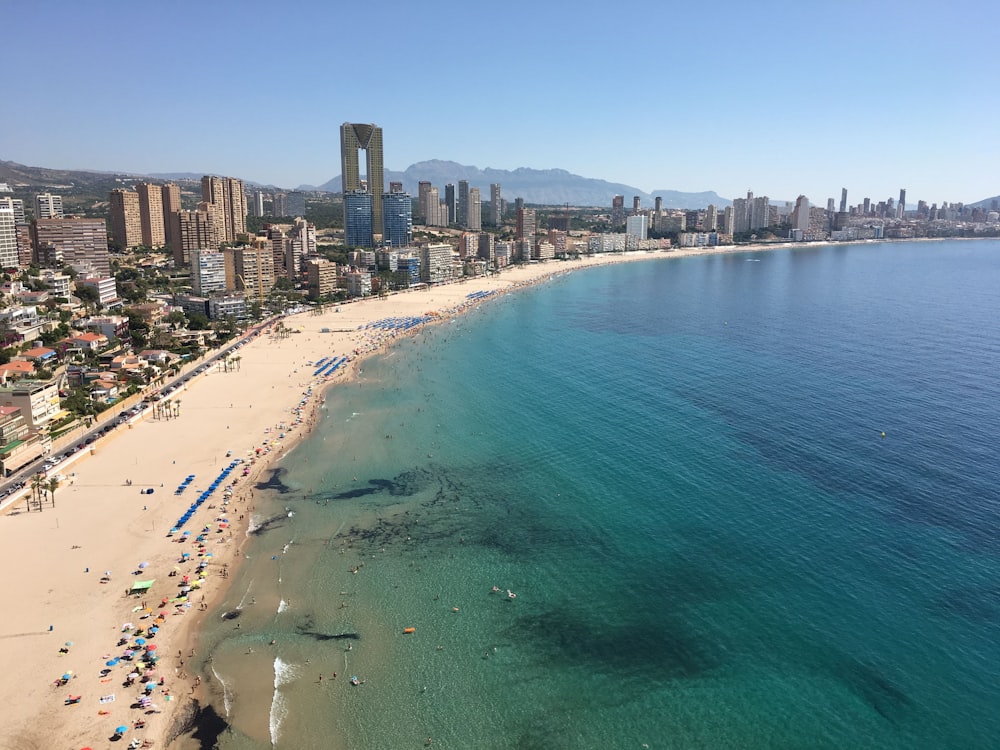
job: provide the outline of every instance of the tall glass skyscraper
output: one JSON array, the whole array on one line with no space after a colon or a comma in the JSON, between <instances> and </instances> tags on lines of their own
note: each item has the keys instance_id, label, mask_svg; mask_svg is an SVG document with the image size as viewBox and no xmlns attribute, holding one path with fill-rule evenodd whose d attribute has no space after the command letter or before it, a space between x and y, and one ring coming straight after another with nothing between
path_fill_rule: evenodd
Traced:
<instances>
[{"instance_id":1,"label":"tall glass skyscraper","mask_svg":"<svg viewBox=\"0 0 1000 750\"><path fill-rule=\"evenodd\" d=\"M363 247L370 248L374 247L373 228L373 205L372 194L365 191L358 190L344 193L345 227L345 244L351 247Z\"/></svg>"},{"instance_id":2,"label":"tall glass skyscraper","mask_svg":"<svg viewBox=\"0 0 1000 750\"><path fill-rule=\"evenodd\" d=\"M383 240L386 246L397 248L409 246L412 241L412 200L409 194L401 192L397 193L387 193L383 195L383 211L384 215Z\"/></svg>"},{"instance_id":3,"label":"tall glass skyscraper","mask_svg":"<svg viewBox=\"0 0 1000 750\"><path fill-rule=\"evenodd\" d=\"M359 150L364 149L366 153L366 175L367 191L371 197L373 226L381 230L383 224L382 199L384 188L383 149L382 129L373 124L343 123L341 129L342 187L345 199L348 193L363 189L360 172L359 157Z\"/></svg>"}]
</instances>

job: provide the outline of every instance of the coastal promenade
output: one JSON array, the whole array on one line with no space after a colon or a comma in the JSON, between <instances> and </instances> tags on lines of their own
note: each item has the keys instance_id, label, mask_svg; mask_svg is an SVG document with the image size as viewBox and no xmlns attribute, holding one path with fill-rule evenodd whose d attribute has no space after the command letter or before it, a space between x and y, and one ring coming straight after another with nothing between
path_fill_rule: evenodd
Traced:
<instances>
[{"instance_id":1,"label":"coastal promenade","mask_svg":"<svg viewBox=\"0 0 1000 750\"><path fill-rule=\"evenodd\" d=\"M517 267L495 275L327 308L323 314L302 313L283 320L284 333L274 324L239 350L239 366L226 372L211 368L174 397L180 404L173 419L142 419L130 427L113 430L75 458L70 475L43 511L26 513L21 501L0 518L0 564L7 573L2 588L5 615L0 626L0 695L7 718L0 730L0 747L22 750L85 747L165 746L182 726L186 708L200 694L197 682L185 673L184 663L197 648L197 623L226 585L228 574L239 561L253 507L253 484L266 468L312 428L324 388L351 378L358 361L425 326L388 325L386 321L443 320L492 297L557 274L607 263L675 257L682 253L633 253ZM317 374L320 360L345 359L343 366ZM207 491L184 526L171 533L180 518ZM154 581L143 593L128 594L135 581Z\"/></svg>"}]
</instances>

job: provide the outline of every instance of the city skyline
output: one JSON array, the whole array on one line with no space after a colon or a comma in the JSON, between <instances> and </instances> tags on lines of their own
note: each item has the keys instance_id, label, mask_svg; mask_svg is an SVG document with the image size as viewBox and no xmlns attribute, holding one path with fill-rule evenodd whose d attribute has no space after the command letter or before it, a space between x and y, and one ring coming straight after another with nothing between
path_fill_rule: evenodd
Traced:
<instances>
[{"instance_id":1,"label":"city skyline","mask_svg":"<svg viewBox=\"0 0 1000 750\"><path fill-rule=\"evenodd\" d=\"M719 3L709 15L695 7L643 9L643 23L616 23L607 5L587 2L564 8L515 2L499 14L490 7L464 6L458 22L446 3L394 6L379 24L385 48L370 52L366 43L330 29L364 27L370 13L359 6L299 2L282 18L262 3L198 5L198 15L164 14L154 7L113 2L92 6L59 2L43 7L20 4L8 9L10 60L31 60L37 38L46 38L46 64L64 83L57 91L28 84L18 88L18 118L10 118L0 136L0 158L35 166L139 173L186 172L229 174L287 188L327 182L340 172L337 130L342 122L378 123L387 134L385 165L397 171L422 160L441 159L484 168L563 169L582 176L635 186L644 192L713 190L731 200L747 191L789 200L802 193L820 206L847 184L852 193L884 199L905 186L911 201L970 203L1000 194L1000 154L989 147L999 106L986 95L982 80L992 63L990 31L1000 18L1000 8L967 3L946 13L926 2L880 8L854 1L831 8ZM220 87L183 87L184 107L201 113L196 126L184 127L162 113L176 104L151 80L184 78L178 60L193 59L221 39L255 38L265 18L294 32L297 45L248 63ZM485 85L484 69L463 59L452 40L475 30L486 31L502 53L494 86ZM142 28L156 28L166 53L154 57L142 69L121 65L120 40ZM430 93L397 70L402 60L445 75L450 90ZM134 114L131 125L111 124L106 113L124 108ZM345 74L342 63L356 54L367 61L357 74ZM116 70L113 86L97 85L112 67ZM614 52L627 37L626 54Z\"/></svg>"}]
</instances>

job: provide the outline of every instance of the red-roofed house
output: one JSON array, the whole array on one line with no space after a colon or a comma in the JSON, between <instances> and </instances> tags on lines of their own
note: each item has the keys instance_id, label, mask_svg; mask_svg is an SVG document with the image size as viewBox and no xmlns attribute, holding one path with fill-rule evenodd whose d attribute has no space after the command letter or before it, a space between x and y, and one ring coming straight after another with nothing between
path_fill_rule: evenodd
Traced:
<instances>
[{"instance_id":1,"label":"red-roofed house","mask_svg":"<svg viewBox=\"0 0 1000 750\"><path fill-rule=\"evenodd\" d=\"M108 345L109 341L106 335L95 333L82 333L70 336L69 339L71 346L92 351L97 352Z\"/></svg>"}]
</instances>

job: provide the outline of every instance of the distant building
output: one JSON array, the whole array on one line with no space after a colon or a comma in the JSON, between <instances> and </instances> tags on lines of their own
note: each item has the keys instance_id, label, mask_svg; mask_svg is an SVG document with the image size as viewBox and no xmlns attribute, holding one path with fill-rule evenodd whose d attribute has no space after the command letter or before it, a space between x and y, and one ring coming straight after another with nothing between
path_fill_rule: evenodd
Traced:
<instances>
[{"instance_id":1,"label":"distant building","mask_svg":"<svg viewBox=\"0 0 1000 750\"><path fill-rule=\"evenodd\" d=\"M246 220L247 212L244 186L242 180L230 177L206 176L201 177L202 201L209 204L208 210L216 220L220 241L232 243L236 242L238 235L246 233Z\"/></svg>"},{"instance_id":2,"label":"distant building","mask_svg":"<svg viewBox=\"0 0 1000 750\"><path fill-rule=\"evenodd\" d=\"M98 303L103 306L107 306L112 303L118 300L118 296L115 277L110 276L78 276L74 282L77 287L84 287L92 289L96 292L98 299Z\"/></svg>"},{"instance_id":3,"label":"distant building","mask_svg":"<svg viewBox=\"0 0 1000 750\"><path fill-rule=\"evenodd\" d=\"M152 248L161 247L166 243L165 234L164 199L162 186L148 183L138 183L136 187L139 200L139 208L141 227L141 244Z\"/></svg>"},{"instance_id":4,"label":"distant building","mask_svg":"<svg viewBox=\"0 0 1000 750\"><path fill-rule=\"evenodd\" d=\"M426 225L429 224L429 220L431 213L429 201L430 191L433 185L428 181L420 181L418 184L418 221Z\"/></svg>"},{"instance_id":5,"label":"distant building","mask_svg":"<svg viewBox=\"0 0 1000 750\"><path fill-rule=\"evenodd\" d=\"M0 270L15 269L19 267L19 262L17 232L14 211L12 206L0 205Z\"/></svg>"},{"instance_id":6,"label":"distant building","mask_svg":"<svg viewBox=\"0 0 1000 750\"><path fill-rule=\"evenodd\" d=\"M453 225L457 223L457 205L455 185L450 183L445 185L445 202L447 210L447 225Z\"/></svg>"},{"instance_id":7,"label":"distant building","mask_svg":"<svg viewBox=\"0 0 1000 750\"><path fill-rule=\"evenodd\" d=\"M792 228L800 230L804 232L809 230L810 216L810 208L808 199L802 194L797 198L791 219Z\"/></svg>"},{"instance_id":8,"label":"distant building","mask_svg":"<svg viewBox=\"0 0 1000 750\"><path fill-rule=\"evenodd\" d=\"M613 197L610 223L613 230L624 226L625 222L624 195L617 195Z\"/></svg>"},{"instance_id":9,"label":"distant building","mask_svg":"<svg viewBox=\"0 0 1000 750\"><path fill-rule=\"evenodd\" d=\"M0 208L8 208L13 212L15 224L23 224L27 223L25 213L23 200L14 198L10 196L0 196Z\"/></svg>"},{"instance_id":10,"label":"distant building","mask_svg":"<svg viewBox=\"0 0 1000 750\"><path fill-rule=\"evenodd\" d=\"M357 190L344 194L345 234L345 243L350 247L374 247L373 223L374 219L373 195L366 191Z\"/></svg>"},{"instance_id":11,"label":"distant building","mask_svg":"<svg viewBox=\"0 0 1000 750\"><path fill-rule=\"evenodd\" d=\"M467 221L466 228L472 231L477 232L482 229L481 212L481 198L479 188L471 188L468 192Z\"/></svg>"},{"instance_id":12,"label":"distant building","mask_svg":"<svg viewBox=\"0 0 1000 750\"><path fill-rule=\"evenodd\" d=\"M38 219L32 222L32 237L35 248L36 258L40 265L56 266L69 265L78 273L95 273L110 277L110 261L108 249L106 225L104 219L71 218Z\"/></svg>"},{"instance_id":13,"label":"distant building","mask_svg":"<svg viewBox=\"0 0 1000 750\"><path fill-rule=\"evenodd\" d=\"M626 235L633 236L643 240L647 239L647 216L640 213L627 217L626 224Z\"/></svg>"},{"instance_id":14,"label":"distant building","mask_svg":"<svg viewBox=\"0 0 1000 750\"><path fill-rule=\"evenodd\" d=\"M63 205L61 196L48 193L44 193L35 196L35 219L59 219L64 218Z\"/></svg>"},{"instance_id":15,"label":"distant building","mask_svg":"<svg viewBox=\"0 0 1000 750\"><path fill-rule=\"evenodd\" d=\"M342 190L345 197L350 193L355 193L362 190L359 161L359 150L364 150L366 155L366 175L368 192L371 198L371 213L370 226L381 228L383 224L382 198L384 191L383 140L382 128L373 124L345 123L341 127ZM370 240L364 246L371 247L374 243Z\"/></svg>"},{"instance_id":16,"label":"distant building","mask_svg":"<svg viewBox=\"0 0 1000 750\"><path fill-rule=\"evenodd\" d=\"M459 180L458 185L456 222L461 228L468 228L469 192L469 184L467 180Z\"/></svg>"},{"instance_id":17,"label":"distant building","mask_svg":"<svg viewBox=\"0 0 1000 750\"><path fill-rule=\"evenodd\" d=\"M501 184L495 183L490 185L490 203L489 224L494 227L498 227L502 225L503 212L502 214L503 204L501 193Z\"/></svg>"},{"instance_id":18,"label":"distant building","mask_svg":"<svg viewBox=\"0 0 1000 750\"><path fill-rule=\"evenodd\" d=\"M216 218L206 210L178 211L173 214L173 228L171 232L173 246L172 251L174 260L177 265L185 265L189 263L193 251L199 249L218 249L223 240L220 228ZM200 206L205 207L204 201Z\"/></svg>"},{"instance_id":19,"label":"distant building","mask_svg":"<svg viewBox=\"0 0 1000 750\"><path fill-rule=\"evenodd\" d=\"M428 244L420 249L420 278L423 283L438 283L450 280L453 276L452 249L449 244Z\"/></svg>"},{"instance_id":20,"label":"distant building","mask_svg":"<svg viewBox=\"0 0 1000 750\"><path fill-rule=\"evenodd\" d=\"M143 243L139 197L138 193L119 188L111 191L109 198L109 203L111 230L113 239L125 250L137 247Z\"/></svg>"},{"instance_id":21,"label":"distant building","mask_svg":"<svg viewBox=\"0 0 1000 750\"><path fill-rule=\"evenodd\" d=\"M332 294L337 288L337 267L335 263L325 259L312 259L306 262L307 294L310 299L318 299Z\"/></svg>"},{"instance_id":22,"label":"distant building","mask_svg":"<svg viewBox=\"0 0 1000 750\"><path fill-rule=\"evenodd\" d=\"M254 248L248 247L238 247L234 249L235 273L239 284L240 290L245 292L248 298L262 302L275 286L275 272L272 252L269 241L266 247L262 246Z\"/></svg>"},{"instance_id":23,"label":"distant building","mask_svg":"<svg viewBox=\"0 0 1000 750\"><path fill-rule=\"evenodd\" d=\"M397 248L410 246L413 238L412 225L412 200L409 194L402 192L391 192L383 195L383 213L384 217L383 236L383 241L386 246Z\"/></svg>"},{"instance_id":24,"label":"distant building","mask_svg":"<svg viewBox=\"0 0 1000 750\"><path fill-rule=\"evenodd\" d=\"M190 254L192 289L195 295L206 296L227 290L225 266L225 256L217 249L193 249Z\"/></svg>"},{"instance_id":25,"label":"distant building","mask_svg":"<svg viewBox=\"0 0 1000 750\"><path fill-rule=\"evenodd\" d=\"M174 224L173 214L182 210L180 190L178 185L171 183L161 186L162 209L164 225L164 244L173 247L173 241L172 232Z\"/></svg>"}]
</instances>

